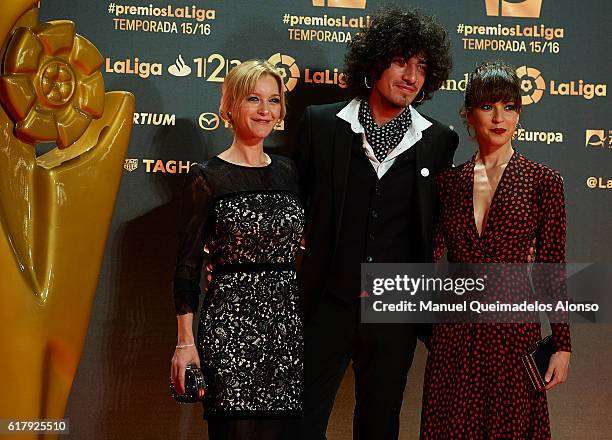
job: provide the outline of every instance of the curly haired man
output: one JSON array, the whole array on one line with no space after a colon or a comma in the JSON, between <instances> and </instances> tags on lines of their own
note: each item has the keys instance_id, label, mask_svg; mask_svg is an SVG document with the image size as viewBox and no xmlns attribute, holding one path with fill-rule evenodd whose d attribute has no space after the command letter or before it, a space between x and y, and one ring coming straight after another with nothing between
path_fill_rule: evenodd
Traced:
<instances>
[{"instance_id":1,"label":"curly haired man","mask_svg":"<svg viewBox=\"0 0 612 440\"><path fill-rule=\"evenodd\" d=\"M300 423L299 438L306 440L324 440L335 396L345 371L351 360L355 375L355 405L353 428L354 439L377 440L398 439L399 417L408 371L412 362L417 339L417 327L412 324L367 324L361 322L359 307L360 283L360 264L368 262L429 262L432 258L433 227L436 208L434 177L440 170L450 166L459 137L446 126L417 112L415 108L430 98L448 77L452 64L447 33L434 18L412 9L388 7L377 12L368 28L362 30L348 46L345 71L352 101L308 107L303 117L296 159L308 216L305 237L306 248L300 271L300 282L305 302L305 371L304 416Z\"/></svg>"}]
</instances>

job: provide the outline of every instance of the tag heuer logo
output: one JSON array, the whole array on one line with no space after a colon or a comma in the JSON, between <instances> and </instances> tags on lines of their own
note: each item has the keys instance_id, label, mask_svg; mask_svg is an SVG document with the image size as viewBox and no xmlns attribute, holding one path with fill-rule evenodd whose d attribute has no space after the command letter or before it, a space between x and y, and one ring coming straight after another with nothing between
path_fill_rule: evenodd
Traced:
<instances>
[{"instance_id":1,"label":"tag heuer logo","mask_svg":"<svg viewBox=\"0 0 612 440\"><path fill-rule=\"evenodd\" d=\"M138 166L138 159L125 159L124 164L124 169L130 172L134 171Z\"/></svg>"}]
</instances>

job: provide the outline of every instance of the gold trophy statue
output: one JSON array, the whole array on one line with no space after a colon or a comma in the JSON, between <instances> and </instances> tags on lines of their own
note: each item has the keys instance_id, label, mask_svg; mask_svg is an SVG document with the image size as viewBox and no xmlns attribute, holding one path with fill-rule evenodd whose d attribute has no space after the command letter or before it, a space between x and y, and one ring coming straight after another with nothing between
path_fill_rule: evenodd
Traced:
<instances>
[{"instance_id":1,"label":"gold trophy statue","mask_svg":"<svg viewBox=\"0 0 612 440\"><path fill-rule=\"evenodd\" d=\"M103 79L99 70L104 61L101 54L88 40L75 33L75 23L64 20L38 24L38 0L3 0L0 22L0 212L0 375L3 379L0 401L0 419L59 419L63 417L70 389L84 344L105 245L130 135L134 110L134 96L126 92L105 92ZM37 143L55 143L55 148L37 157ZM18 438L42 438L40 433Z\"/></svg>"}]
</instances>

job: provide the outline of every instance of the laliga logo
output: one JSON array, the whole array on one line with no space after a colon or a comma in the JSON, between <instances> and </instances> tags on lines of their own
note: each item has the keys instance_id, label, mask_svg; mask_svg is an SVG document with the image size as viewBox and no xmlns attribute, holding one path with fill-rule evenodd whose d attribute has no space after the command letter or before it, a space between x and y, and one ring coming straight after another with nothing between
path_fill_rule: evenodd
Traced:
<instances>
[{"instance_id":1,"label":"laliga logo","mask_svg":"<svg viewBox=\"0 0 612 440\"><path fill-rule=\"evenodd\" d=\"M596 97L607 97L607 84L588 83L581 79L565 82L559 82L553 79L549 83L549 94L555 96L579 96L587 100L593 99ZM525 66L520 66L516 71L517 75L521 78L521 86L523 93L522 100L522 104L526 105L539 102L543 94L546 89L546 85L540 71L537 69Z\"/></svg>"},{"instance_id":2,"label":"laliga logo","mask_svg":"<svg viewBox=\"0 0 612 440\"><path fill-rule=\"evenodd\" d=\"M545 82L539 70L525 66L521 66L515 71L521 80L521 88L524 93L522 96L522 105L527 105L539 102L543 95L543 93L546 88Z\"/></svg>"},{"instance_id":3,"label":"laliga logo","mask_svg":"<svg viewBox=\"0 0 612 440\"><path fill-rule=\"evenodd\" d=\"M365 9L366 5L366 0L327 0L327 6L326 4L326 0L312 0L312 6L323 7L328 6L326 7L344 8Z\"/></svg>"},{"instance_id":4,"label":"laliga logo","mask_svg":"<svg viewBox=\"0 0 612 440\"><path fill-rule=\"evenodd\" d=\"M113 62L108 56L106 59L105 68L106 73L123 74L134 74L139 76L142 78L147 78L151 75L156 76L162 76L162 64L158 63L142 62L137 56L133 59L118 60Z\"/></svg>"},{"instance_id":5,"label":"laliga logo","mask_svg":"<svg viewBox=\"0 0 612 440\"><path fill-rule=\"evenodd\" d=\"M272 64L276 66L280 72L283 78L286 92L292 91L295 87L300 77L300 72L299 68L295 62L295 59L287 55L282 55L279 53L275 53L267 60ZM289 75L286 73L289 72Z\"/></svg>"},{"instance_id":6,"label":"laliga logo","mask_svg":"<svg viewBox=\"0 0 612 440\"><path fill-rule=\"evenodd\" d=\"M485 0L486 12L488 16L520 17L527 18L539 18L543 0L522 0L518 1L500 0Z\"/></svg>"}]
</instances>

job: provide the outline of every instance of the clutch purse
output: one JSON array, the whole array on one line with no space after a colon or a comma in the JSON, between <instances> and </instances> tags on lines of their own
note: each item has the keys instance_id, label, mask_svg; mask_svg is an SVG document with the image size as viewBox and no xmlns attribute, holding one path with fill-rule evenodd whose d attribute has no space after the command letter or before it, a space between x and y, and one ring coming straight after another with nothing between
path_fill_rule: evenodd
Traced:
<instances>
[{"instance_id":1,"label":"clutch purse","mask_svg":"<svg viewBox=\"0 0 612 440\"><path fill-rule=\"evenodd\" d=\"M186 366L185 375L185 394L178 394L174 388L173 384L171 382L170 387L172 396L178 403L195 403L203 400L206 388L206 387L203 375L200 369L195 364L190 364Z\"/></svg>"},{"instance_id":2,"label":"clutch purse","mask_svg":"<svg viewBox=\"0 0 612 440\"><path fill-rule=\"evenodd\" d=\"M544 378L549 365L551 356L555 353L555 349L553 345L552 334L535 343L521 359L534 388L539 391L544 391L547 384Z\"/></svg>"}]
</instances>

